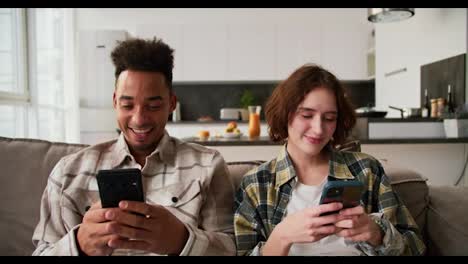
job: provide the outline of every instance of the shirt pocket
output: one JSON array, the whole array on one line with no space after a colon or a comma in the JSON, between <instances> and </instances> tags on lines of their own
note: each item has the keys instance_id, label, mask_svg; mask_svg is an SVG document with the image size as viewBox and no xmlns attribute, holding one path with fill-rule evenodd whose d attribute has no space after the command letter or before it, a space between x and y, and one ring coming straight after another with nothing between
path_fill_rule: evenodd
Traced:
<instances>
[{"instance_id":1,"label":"shirt pocket","mask_svg":"<svg viewBox=\"0 0 468 264\"><path fill-rule=\"evenodd\" d=\"M196 223L197 221L199 212L203 201L201 189L201 185L199 180L192 180L194 181L183 182L179 182L160 188L148 191L146 199L148 203L161 205L165 207L180 219L186 222L191 222Z\"/></svg>"},{"instance_id":2,"label":"shirt pocket","mask_svg":"<svg viewBox=\"0 0 468 264\"><path fill-rule=\"evenodd\" d=\"M194 180L187 182L178 182L164 187L159 189L150 190L148 194L147 200L150 202L156 203L160 205L172 207L181 207L185 205L200 196L201 192L201 188L199 180Z\"/></svg>"}]
</instances>

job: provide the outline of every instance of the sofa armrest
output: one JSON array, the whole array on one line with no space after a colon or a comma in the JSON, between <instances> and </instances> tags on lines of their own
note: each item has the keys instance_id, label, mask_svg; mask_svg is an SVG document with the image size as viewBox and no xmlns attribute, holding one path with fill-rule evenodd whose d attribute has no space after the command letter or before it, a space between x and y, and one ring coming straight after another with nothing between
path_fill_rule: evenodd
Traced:
<instances>
[{"instance_id":1,"label":"sofa armrest","mask_svg":"<svg viewBox=\"0 0 468 264\"><path fill-rule=\"evenodd\" d=\"M468 188L464 187L442 186L429 186L429 190L430 200L427 215L427 226L426 226L428 249L428 255L468 255L468 219L467 215L468 209Z\"/></svg>"}]
</instances>

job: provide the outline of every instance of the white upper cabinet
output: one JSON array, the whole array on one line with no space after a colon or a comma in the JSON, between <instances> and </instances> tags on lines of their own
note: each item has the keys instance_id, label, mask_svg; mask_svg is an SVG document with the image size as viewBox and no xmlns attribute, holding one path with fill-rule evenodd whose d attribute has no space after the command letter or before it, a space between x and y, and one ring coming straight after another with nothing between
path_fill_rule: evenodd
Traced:
<instances>
[{"instance_id":1,"label":"white upper cabinet","mask_svg":"<svg viewBox=\"0 0 468 264\"><path fill-rule=\"evenodd\" d=\"M183 59L184 63L184 68L183 79L186 80L196 81L213 80L223 80L227 79L227 74L228 38L227 25L210 25L185 25L183 29L183 54L185 54Z\"/></svg>"},{"instance_id":2,"label":"white upper cabinet","mask_svg":"<svg viewBox=\"0 0 468 264\"><path fill-rule=\"evenodd\" d=\"M229 25L228 30L228 43L227 47L228 53L227 62L227 80L272 80L276 79L276 53L275 30L274 25L252 24L254 25Z\"/></svg>"},{"instance_id":3,"label":"white upper cabinet","mask_svg":"<svg viewBox=\"0 0 468 264\"><path fill-rule=\"evenodd\" d=\"M277 26L277 33L276 37L277 49L277 75L275 79L282 80L286 78L296 69L303 64L310 63L323 64L322 47L322 32L321 25L313 23L311 24L302 24L292 25L290 24L286 25L282 24Z\"/></svg>"},{"instance_id":4,"label":"white upper cabinet","mask_svg":"<svg viewBox=\"0 0 468 264\"><path fill-rule=\"evenodd\" d=\"M115 69L110 56L111 52L117 44L117 41L121 41L127 39L128 35L126 31L116 30L107 30L91 31L87 30L85 31L80 31L78 35L79 42L78 49L79 78L80 96L80 106L85 107L89 107L104 108L112 106L112 95L114 90L115 78Z\"/></svg>"},{"instance_id":5,"label":"white upper cabinet","mask_svg":"<svg viewBox=\"0 0 468 264\"><path fill-rule=\"evenodd\" d=\"M364 27L362 25L345 21L341 23L332 22L324 24L324 27L321 36L322 47L321 52L323 62L322 66L334 73L339 79L346 80L358 80L367 79L367 60L368 40L371 36L369 31Z\"/></svg>"},{"instance_id":6,"label":"white upper cabinet","mask_svg":"<svg viewBox=\"0 0 468 264\"><path fill-rule=\"evenodd\" d=\"M248 11L223 9L216 13L205 11L207 13L195 13L184 10L178 19L165 13L167 24L156 16L154 24L136 25L136 36L147 38L158 36L175 49L174 81L219 81L282 80L304 63L316 63L322 65L342 79L348 80L367 79L367 53L372 24L366 21L367 9L335 9L280 10L257 10L258 15ZM178 24L169 20L178 20Z\"/></svg>"}]
</instances>

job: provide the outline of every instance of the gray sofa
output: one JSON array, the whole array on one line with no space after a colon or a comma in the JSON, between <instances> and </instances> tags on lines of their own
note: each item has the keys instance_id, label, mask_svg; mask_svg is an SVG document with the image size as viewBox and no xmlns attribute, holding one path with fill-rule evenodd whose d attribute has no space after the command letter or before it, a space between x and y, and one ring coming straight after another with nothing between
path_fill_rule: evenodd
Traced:
<instances>
[{"instance_id":1,"label":"gray sofa","mask_svg":"<svg viewBox=\"0 0 468 264\"><path fill-rule=\"evenodd\" d=\"M0 213L0 255L30 255L34 249L31 239L34 228L38 221L40 201L49 174L56 162L63 156L77 151L87 145L56 143L31 139L15 139L0 137L0 166L1 170ZM441 187L428 186L425 179L410 169L398 168L384 162L383 164L394 188L410 210L423 232L424 239L428 248L427 255L468 255L468 188L445 186ZM237 184L246 171L258 165L260 161L229 162L229 169Z\"/></svg>"}]
</instances>

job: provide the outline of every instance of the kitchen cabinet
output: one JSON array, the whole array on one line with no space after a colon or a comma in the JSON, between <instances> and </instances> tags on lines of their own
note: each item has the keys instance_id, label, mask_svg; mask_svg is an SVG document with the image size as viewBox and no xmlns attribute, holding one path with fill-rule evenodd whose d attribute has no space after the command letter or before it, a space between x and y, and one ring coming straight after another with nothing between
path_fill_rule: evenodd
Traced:
<instances>
[{"instance_id":1,"label":"kitchen cabinet","mask_svg":"<svg viewBox=\"0 0 468 264\"><path fill-rule=\"evenodd\" d=\"M307 24L303 23L242 24L224 23L214 24L146 25L137 27L137 36L147 38L158 36L175 49L174 81L246 81L283 80L300 66L306 63L315 63L323 66L334 73L340 78L346 80L360 80L367 79L367 61L368 39L370 35L370 27L350 21L346 22L346 18L341 18L341 21L314 23Z\"/></svg>"},{"instance_id":2,"label":"kitchen cabinet","mask_svg":"<svg viewBox=\"0 0 468 264\"><path fill-rule=\"evenodd\" d=\"M327 23L323 30L321 39L322 45L321 54L322 52L322 66L329 70L342 80L362 80L367 79L367 56L369 33L367 30L363 30L361 25L353 23Z\"/></svg>"},{"instance_id":3,"label":"kitchen cabinet","mask_svg":"<svg viewBox=\"0 0 468 264\"><path fill-rule=\"evenodd\" d=\"M394 25L387 26L389 25L377 25L376 28L376 85L380 87L376 91L376 105L383 109L387 110L389 105L400 107L420 107L419 98L419 78L420 78L418 61L420 60L415 47L415 41L411 35L413 31L406 31ZM399 111L389 110L387 117L400 117Z\"/></svg>"},{"instance_id":4,"label":"kitchen cabinet","mask_svg":"<svg viewBox=\"0 0 468 264\"><path fill-rule=\"evenodd\" d=\"M79 71L78 85L80 94L80 108L79 112L80 120L80 143L93 144L109 140L115 138L117 134L115 129L117 128L116 120L112 105L112 98L115 87L115 68L110 57L110 53L117 46L117 41L121 41L128 38L128 32L120 30L85 30L78 33L78 54L77 58Z\"/></svg>"},{"instance_id":5,"label":"kitchen cabinet","mask_svg":"<svg viewBox=\"0 0 468 264\"><path fill-rule=\"evenodd\" d=\"M227 79L227 62L226 64L228 53L227 51L228 43L227 25L185 25L183 28L183 51L184 56L182 60L183 62L183 80L197 81L214 80L223 80ZM176 67L180 66L181 59L177 50L176 51Z\"/></svg>"},{"instance_id":6,"label":"kitchen cabinet","mask_svg":"<svg viewBox=\"0 0 468 264\"><path fill-rule=\"evenodd\" d=\"M312 62L320 64L323 60L322 51L322 45L324 44L322 40L322 26L319 24L299 24L294 26L283 24L279 24L277 28L276 40L277 46L277 74L276 79L285 79L297 68L301 65ZM305 32L311 32L306 35Z\"/></svg>"},{"instance_id":7,"label":"kitchen cabinet","mask_svg":"<svg viewBox=\"0 0 468 264\"><path fill-rule=\"evenodd\" d=\"M276 54L275 25L264 25L258 24L256 25L228 25L228 43L227 47L228 51L227 64L227 80L272 80L276 79Z\"/></svg>"},{"instance_id":8,"label":"kitchen cabinet","mask_svg":"<svg viewBox=\"0 0 468 264\"><path fill-rule=\"evenodd\" d=\"M79 76L78 80L80 89L80 106L85 107L112 107L112 95L114 90L115 78L115 72L113 64L110 57L111 52L117 44L117 41L127 39L128 35L126 31L116 30L94 30L92 31L80 31L78 34L78 59Z\"/></svg>"}]
</instances>

